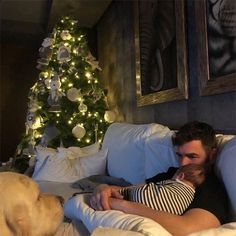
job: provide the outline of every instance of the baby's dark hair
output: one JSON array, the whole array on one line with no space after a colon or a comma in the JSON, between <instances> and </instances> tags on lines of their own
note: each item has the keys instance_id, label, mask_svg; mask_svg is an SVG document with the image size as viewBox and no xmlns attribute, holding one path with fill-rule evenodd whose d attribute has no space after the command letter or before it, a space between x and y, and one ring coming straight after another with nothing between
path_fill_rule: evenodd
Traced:
<instances>
[{"instance_id":1,"label":"baby's dark hair","mask_svg":"<svg viewBox=\"0 0 236 236\"><path fill-rule=\"evenodd\" d=\"M207 168L205 165L193 164L189 164L181 167L177 170L175 175L177 175L183 173L184 173L184 179L192 183L194 187L196 187L202 184L206 178L207 172Z\"/></svg>"},{"instance_id":2,"label":"baby's dark hair","mask_svg":"<svg viewBox=\"0 0 236 236\"><path fill-rule=\"evenodd\" d=\"M181 127L175 134L172 138L173 143L175 146L179 146L191 141L196 140L200 140L205 149L206 152L210 151L212 148L216 148L216 137L214 129L209 125L203 122L194 121L186 124Z\"/></svg>"}]
</instances>

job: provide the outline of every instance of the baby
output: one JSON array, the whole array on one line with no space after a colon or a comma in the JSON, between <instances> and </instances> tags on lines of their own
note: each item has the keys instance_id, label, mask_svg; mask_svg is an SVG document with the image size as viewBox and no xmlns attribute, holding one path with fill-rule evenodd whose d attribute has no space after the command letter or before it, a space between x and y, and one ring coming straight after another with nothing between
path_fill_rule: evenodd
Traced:
<instances>
[{"instance_id":1,"label":"baby","mask_svg":"<svg viewBox=\"0 0 236 236\"><path fill-rule=\"evenodd\" d=\"M146 184L142 186L136 186L121 188L120 192L124 197L125 200L141 203L153 209L167 212L179 215L182 215L189 205L193 201L196 187L203 183L205 179L206 173L204 166L195 164L190 164L181 167L178 169L172 179L170 179L154 183L153 182Z\"/></svg>"}]
</instances>

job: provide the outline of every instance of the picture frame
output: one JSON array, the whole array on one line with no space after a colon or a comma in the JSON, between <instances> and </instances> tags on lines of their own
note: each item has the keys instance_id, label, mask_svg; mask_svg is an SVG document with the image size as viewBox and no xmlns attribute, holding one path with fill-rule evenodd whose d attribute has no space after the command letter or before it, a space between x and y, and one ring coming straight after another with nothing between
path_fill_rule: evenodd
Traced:
<instances>
[{"instance_id":1,"label":"picture frame","mask_svg":"<svg viewBox=\"0 0 236 236\"><path fill-rule=\"evenodd\" d=\"M173 80L172 85L164 86L157 86L157 91L150 91L150 86L148 85L150 78L147 72L145 75L145 60L147 57L147 52L160 51L158 47L163 48L163 41L164 45L168 40L159 40L160 44L158 45L158 41L154 40L151 42L145 44L144 40L146 36L142 34L142 32L146 33L147 29L143 29L145 25L151 25L146 23L152 17L148 16L152 13L147 9L147 5L143 6L142 4L153 4L151 0L144 1L135 1L134 5L135 39L136 70L136 87L137 107L154 104L174 101L188 99L188 83L187 62L186 29L186 23L185 0L172 0L173 16L168 15L162 16L164 20L174 22L172 29L174 39L175 47L172 47L170 56L174 54L172 61L165 60L167 67L159 67L162 74L161 79L162 77L162 85L171 80ZM172 71L172 68L175 68L167 80L163 74L168 74L168 71ZM158 29L163 30L164 27L160 25L160 27L156 27L156 32L152 33L153 35L158 34ZM156 3L166 3L172 1L155 1ZM157 12L154 19L162 12L167 12L162 10L162 11ZM146 49L147 45L151 45L153 48ZM151 69L153 70L157 70L157 66ZM163 6L166 10L169 7ZM160 4L157 9L161 9ZM146 64L149 64L146 59ZM171 67L173 63L175 66Z\"/></svg>"},{"instance_id":2,"label":"picture frame","mask_svg":"<svg viewBox=\"0 0 236 236\"><path fill-rule=\"evenodd\" d=\"M199 92L200 96L205 96L219 94L229 92L236 91L236 56L231 62L235 63L235 71L228 72L223 70L220 64L217 69L217 64L214 64L214 60L219 60L220 55L220 51L217 56L218 58L213 57L217 57L210 51L213 50L214 54L217 49L214 45L214 49L211 49L212 47L211 45L214 37L219 37L217 30L212 37L211 31L215 31L214 28L212 30L212 24L213 18L210 11L211 3L207 0L199 0L195 2L195 12L197 40L198 66ZM220 40L217 38L218 42ZM224 53L226 52L224 48Z\"/></svg>"}]
</instances>

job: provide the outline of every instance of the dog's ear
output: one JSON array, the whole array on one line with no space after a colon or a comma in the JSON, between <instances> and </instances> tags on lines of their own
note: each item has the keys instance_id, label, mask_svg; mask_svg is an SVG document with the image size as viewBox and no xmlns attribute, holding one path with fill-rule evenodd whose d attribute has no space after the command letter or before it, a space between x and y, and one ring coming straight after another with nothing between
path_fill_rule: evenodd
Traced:
<instances>
[{"instance_id":1,"label":"dog's ear","mask_svg":"<svg viewBox=\"0 0 236 236\"><path fill-rule=\"evenodd\" d=\"M26 206L22 205L18 205L14 207L13 206L12 212L9 216L5 216L6 220L6 223L8 227L13 234L11 235L21 235L30 236L31 234L31 223L29 215L28 209Z\"/></svg>"},{"instance_id":2,"label":"dog's ear","mask_svg":"<svg viewBox=\"0 0 236 236\"><path fill-rule=\"evenodd\" d=\"M10 230L7 224L6 219L4 215L3 210L0 210L0 225L1 235L8 236L13 236L13 235Z\"/></svg>"}]
</instances>

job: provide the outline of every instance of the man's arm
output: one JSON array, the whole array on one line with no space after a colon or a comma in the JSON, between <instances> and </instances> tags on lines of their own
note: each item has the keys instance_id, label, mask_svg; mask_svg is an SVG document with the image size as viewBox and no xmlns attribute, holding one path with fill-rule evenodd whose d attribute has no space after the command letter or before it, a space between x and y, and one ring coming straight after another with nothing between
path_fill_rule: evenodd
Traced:
<instances>
[{"instance_id":1,"label":"man's arm","mask_svg":"<svg viewBox=\"0 0 236 236\"><path fill-rule=\"evenodd\" d=\"M97 187L94 191L90 199L90 206L96 210L107 210L111 209L109 202L109 198L112 198L123 199L123 197L119 192L120 189L124 187L110 185L104 184L102 184L98 186ZM143 183L142 185L138 185L134 186L134 185L126 187L124 188L133 188L139 186L143 186Z\"/></svg>"},{"instance_id":2,"label":"man's arm","mask_svg":"<svg viewBox=\"0 0 236 236\"><path fill-rule=\"evenodd\" d=\"M126 213L133 214L149 218L155 221L161 225L174 236L185 236L193 232L194 232L206 229L220 226L219 220L211 213L205 210L198 208L188 210L185 214L181 216L161 211L154 210L144 205L139 203L131 202L119 199L110 199L109 201L111 208L116 210L120 210Z\"/></svg>"}]
</instances>

